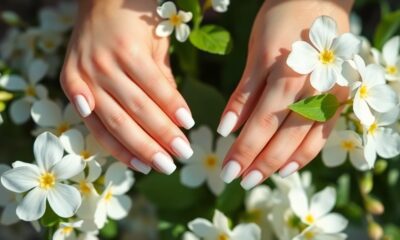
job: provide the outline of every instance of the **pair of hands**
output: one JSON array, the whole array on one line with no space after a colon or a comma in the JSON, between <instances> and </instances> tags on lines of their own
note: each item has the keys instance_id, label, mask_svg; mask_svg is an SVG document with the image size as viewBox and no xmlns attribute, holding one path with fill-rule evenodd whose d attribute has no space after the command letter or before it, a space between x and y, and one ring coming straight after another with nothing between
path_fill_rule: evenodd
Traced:
<instances>
[{"instance_id":1,"label":"pair of hands","mask_svg":"<svg viewBox=\"0 0 400 240\"><path fill-rule=\"evenodd\" d=\"M84 118L85 123L94 136L113 156L136 170L147 173L153 168L170 175L176 168L171 155L181 158L188 158L193 154L188 140L179 127L191 128L194 124L188 105L178 91L169 64L168 48L169 44L168 39L155 36L154 30L159 20L156 13L157 1L129 0L101 1L80 1L79 17L71 38L61 77L61 84L67 96ZM246 190L258 184L278 170L283 177L287 176L301 168L317 155L324 144L339 115L325 123L315 123L289 111L288 105L302 98L316 94L315 90L310 86L306 77L295 73L286 66L286 59L293 42L307 36L307 30L316 17L323 15L329 15L338 21L338 27L341 32L348 31L348 12L351 6L350 0L340 4L335 1L272 1L264 2L255 20L249 44L247 64L241 80L231 97L222 116L218 131L221 135L225 136L243 126L242 130L226 156L221 176L227 183L243 175L242 185ZM336 87L335 94L342 99L346 99L348 90Z\"/></svg>"}]
</instances>

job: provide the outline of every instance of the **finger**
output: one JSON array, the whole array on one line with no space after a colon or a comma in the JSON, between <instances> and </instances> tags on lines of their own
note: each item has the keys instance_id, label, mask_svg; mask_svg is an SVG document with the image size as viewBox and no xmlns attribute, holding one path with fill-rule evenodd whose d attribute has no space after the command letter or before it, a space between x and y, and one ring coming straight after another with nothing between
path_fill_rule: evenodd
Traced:
<instances>
[{"instance_id":1,"label":"finger","mask_svg":"<svg viewBox=\"0 0 400 240\"><path fill-rule=\"evenodd\" d=\"M340 116L340 114L343 109L343 107L337 111L334 117L325 123L316 123L311 129L301 144L291 156L281 169L279 173L281 177L287 177L305 166L318 155L321 150L325 144L328 138L334 127L336 122Z\"/></svg>"},{"instance_id":2,"label":"finger","mask_svg":"<svg viewBox=\"0 0 400 240\"><path fill-rule=\"evenodd\" d=\"M239 84L231 96L223 112L217 131L221 135L225 137L229 135L233 131L237 130L248 118L264 88L267 71L266 64L262 61L257 61L253 54L249 54L244 72Z\"/></svg>"},{"instance_id":3,"label":"finger","mask_svg":"<svg viewBox=\"0 0 400 240\"><path fill-rule=\"evenodd\" d=\"M236 178L246 170L267 144L285 119L289 111L288 106L296 100L304 84L304 79L298 78L286 78L278 77L274 80L271 75L271 82L270 79L254 111L226 156L224 162L224 167L221 176L225 182L229 182Z\"/></svg>"},{"instance_id":4,"label":"finger","mask_svg":"<svg viewBox=\"0 0 400 240\"><path fill-rule=\"evenodd\" d=\"M156 142L136 123L132 119L119 105L113 98L101 89L97 89L95 93L95 99L97 103L95 111L99 118L110 133L124 146L145 164L155 166L160 171L168 175L175 171L176 167L173 160L167 152Z\"/></svg>"},{"instance_id":5,"label":"finger","mask_svg":"<svg viewBox=\"0 0 400 240\"><path fill-rule=\"evenodd\" d=\"M124 69L129 77L135 81L135 82L176 124L185 128L189 129L193 127L195 123L190 112L190 110L187 104L177 89L172 86L160 71L150 54L144 53L139 56L123 53L119 53L117 57L119 58Z\"/></svg>"},{"instance_id":6,"label":"finger","mask_svg":"<svg viewBox=\"0 0 400 240\"><path fill-rule=\"evenodd\" d=\"M122 72L116 70L111 78L100 76L98 78L104 78L102 85L108 92L134 120L136 122L155 140L168 151L183 159L188 159L192 156L193 152L188 140L184 134L158 106L130 79Z\"/></svg>"},{"instance_id":7,"label":"finger","mask_svg":"<svg viewBox=\"0 0 400 240\"><path fill-rule=\"evenodd\" d=\"M113 156L120 161L137 171L147 174L151 171L151 167L148 165L142 162L132 155L118 140L114 138L111 134L105 127L99 119L96 114L93 114L83 120L85 124L98 142Z\"/></svg>"},{"instance_id":8,"label":"finger","mask_svg":"<svg viewBox=\"0 0 400 240\"><path fill-rule=\"evenodd\" d=\"M295 113L290 113L287 118L282 124L279 129L274 135L267 145L256 158L245 172L241 184L244 189L248 190L259 184L261 182L268 178L282 166L301 143L311 128L314 122L303 117Z\"/></svg>"},{"instance_id":9,"label":"finger","mask_svg":"<svg viewBox=\"0 0 400 240\"><path fill-rule=\"evenodd\" d=\"M76 66L76 62L71 55L71 58L67 60L63 67L60 77L60 82L61 86L67 97L72 104L75 108L82 118L88 117L92 112L95 107L95 103L93 95L91 90L84 80L81 77L77 70Z\"/></svg>"},{"instance_id":10,"label":"finger","mask_svg":"<svg viewBox=\"0 0 400 240\"><path fill-rule=\"evenodd\" d=\"M156 47L157 48L154 52L153 58L156 64L159 68L159 69L164 76L171 84L174 88L178 88L170 66L169 45L169 39L167 38L162 38L156 43L158 43Z\"/></svg>"}]
</instances>

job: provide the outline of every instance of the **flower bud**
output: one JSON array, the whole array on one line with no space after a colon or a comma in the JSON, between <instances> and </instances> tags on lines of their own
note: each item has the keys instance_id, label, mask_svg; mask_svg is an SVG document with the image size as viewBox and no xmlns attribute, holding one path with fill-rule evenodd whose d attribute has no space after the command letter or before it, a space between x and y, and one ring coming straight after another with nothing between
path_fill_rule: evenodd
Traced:
<instances>
[{"instance_id":1,"label":"flower bud","mask_svg":"<svg viewBox=\"0 0 400 240\"><path fill-rule=\"evenodd\" d=\"M13 94L5 91L0 91L0 101L7 101L12 99L13 98Z\"/></svg>"},{"instance_id":2,"label":"flower bud","mask_svg":"<svg viewBox=\"0 0 400 240\"><path fill-rule=\"evenodd\" d=\"M373 174L372 176L371 172L367 172L361 179L360 184L361 191L365 194L366 194L370 193L373 187Z\"/></svg>"},{"instance_id":3,"label":"flower bud","mask_svg":"<svg viewBox=\"0 0 400 240\"><path fill-rule=\"evenodd\" d=\"M377 161L374 168L374 173L377 175L382 174L387 168L388 164L386 160L381 159Z\"/></svg>"},{"instance_id":4,"label":"flower bud","mask_svg":"<svg viewBox=\"0 0 400 240\"><path fill-rule=\"evenodd\" d=\"M375 222L372 222L368 224L368 234L370 238L370 239L374 240L378 240L382 239L384 233L382 228L379 224Z\"/></svg>"},{"instance_id":5,"label":"flower bud","mask_svg":"<svg viewBox=\"0 0 400 240\"><path fill-rule=\"evenodd\" d=\"M368 211L369 212L375 215L381 215L384 211L384 207L382 203L378 200L370 196L368 196L366 200L366 207Z\"/></svg>"},{"instance_id":6,"label":"flower bud","mask_svg":"<svg viewBox=\"0 0 400 240\"><path fill-rule=\"evenodd\" d=\"M3 21L12 26L18 25L20 23L20 19L18 15L15 12L11 11L2 11L1 13L1 17Z\"/></svg>"}]
</instances>

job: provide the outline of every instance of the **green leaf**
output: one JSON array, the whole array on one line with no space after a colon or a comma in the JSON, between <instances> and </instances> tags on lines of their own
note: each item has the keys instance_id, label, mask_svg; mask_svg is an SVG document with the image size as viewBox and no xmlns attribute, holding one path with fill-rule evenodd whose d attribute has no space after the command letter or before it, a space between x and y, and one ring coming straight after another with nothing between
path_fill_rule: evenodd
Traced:
<instances>
[{"instance_id":1,"label":"green leaf","mask_svg":"<svg viewBox=\"0 0 400 240\"><path fill-rule=\"evenodd\" d=\"M350 187L350 178L349 174L342 174L344 175L340 176L337 182L338 182L337 197L337 206L342 207L346 205L349 201Z\"/></svg>"},{"instance_id":2,"label":"green leaf","mask_svg":"<svg viewBox=\"0 0 400 240\"><path fill-rule=\"evenodd\" d=\"M160 209L169 210L178 210L187 209L198 204L201 197L202 192L197 189L191 189L181 185L178 170L175 173L169 176L157 173L154 173L150 175L138 182L137 187L141 193L142 193L153 203Z\"/></svg>"},{"instance_id":3,"label":"green leaf","mask_svg":"<svg viewBox=\"0 0 400 240\"><path fill-rule=\"evenodd\" d=\"M386 41L388 40L398 32L400 28L400 10L393 12L382 17L382 18L376 30L374 37L374 43L375 47L381 49Z\"/></svg>"},{"instance_id":4,"label":"green leaf","mask_svg":"<svg viewBox=\"0 0 400 240\"><path fill-rule=\"evenodd\" d=\"M214 54L225 55L229 53L232 48L232 41L230 33L222 27L214 25L206 25L198 29L195 29L191 32L190 37L190 42L196 47L201 50Z\"/></svg>"},{"instance_id":5,"label":"green leaf","mask_svg":"<svg viewBox=\"0 0 400 240\"><path fill-rule=\"evenodd\" d=\"M0 101L0 112L3 112L6 108L6 104L5 103Z\"/></svg>"},{"instance_id":6,"label":"green leaf","mask_svg":"<svg viewBox=\"0 0 400 240\"><path fill-rule=\"evenodd\" d=\"M196 121L197 126L205 125L209 126L212 130L216 130L222 112L225 106L226 101L221 94L213 87L207 84L198 81L186 79L183 82L182 93L192 111L193 116Z\"/></svg>"},{"instance_id":7,"label":"green leaf","mask_svg":"<svg viewBox=\"0 0 400 240\"><path fill-rule=\"evenodd\" d=\"M239 180L237 180L232 183L228 185L227 186L223 193L218 197L217 202L216 208L223 212L227 214L235 213L242 205L244 200L245 194L245 193L242 187L240 187Z\"/></svg>"},{"instance_id":8,"label":"green leaf","mask_svg":"<svg viewBox=\"0 0 400 240\"><path fill-rule=\"evenodd\" d=\"M393 224L390 224L384 227L385 236L390 237L390 238L387 239L400 239L400 228Z\"/></svg>"},{"instance_id":9,"label":"green leaf","mask_svg":"<svg viewBox=\"0 0 400 240\"><path fill-rule=\"evenodd\" d=\"M100 230L100 233L103 238L110 239L114 239L118 234L118 227L116 222L112 220L109 220L105 226Z\"/></svg>"},{"instance_id":10,"label":"green leaf","mask_svg":"<svg viewBox=\"0 0 400 240\"><path fill-rule=\"evenodd\" d=\"M198 25L199 26L202 20L202 13L200 3L198 0L177 0L177 4L179 8L185 11L189 11L192 12L193 16L193 21L196 29Z\"/></svg>"},{"instance_id":11,"label":"green leaf","mask_svg":"<svg viewBox=\"0 0 400 240\"><path fill-rule=\"evenodd\" d=\"M47 202L47 204L45 213L43 216L40 220L41 225L45 227L50 228L56 226L61 220L61 218L57 215L54 212L51 208Z\"/></svg>"},{"instance_id":12,"label":"green leaf","mask_svg":"<svg viewBox=\"0 0 400 240\"><path fill-rule=\"evenodd\" d=\"M328 120L333 117L340 105L335 95L329 94L320 94L322 95L313 96L299 101L289 106L289 109L311 120L320 122L324 122Z\"/></svg>"}]
</instances>

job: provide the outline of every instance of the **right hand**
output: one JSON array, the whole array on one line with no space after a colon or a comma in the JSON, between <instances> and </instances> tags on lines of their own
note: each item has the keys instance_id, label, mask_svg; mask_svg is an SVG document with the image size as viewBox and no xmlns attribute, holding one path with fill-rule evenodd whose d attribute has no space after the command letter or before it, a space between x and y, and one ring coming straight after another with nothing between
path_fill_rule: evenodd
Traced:
<instances>
[{"instance_id":1,"label":"right hand","mask_svg":"<svg viewBox=\"0 0 400 240\"><path fill-rule=\"evenodd\" d=\"M144 173L148 173L151 166L166 174L171 174L176 168L170 153L181 158L189 158L193 152L188 140L178 126L190 129L194 124L188 105L178 91L169 64L168 52L169 42L167 38L160 38L155 35L154 30L159 20L156 12L157 6L156 1L126 0L101 1L96 0L79 1L79 16L70 41L61 76L61 84L67 96L84 119L85 124L98 141L107 150L116 158L133 168Z\"/></svg>"}]
</instances>

